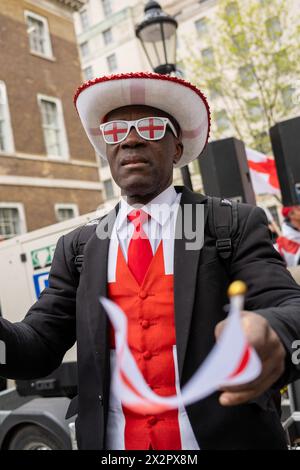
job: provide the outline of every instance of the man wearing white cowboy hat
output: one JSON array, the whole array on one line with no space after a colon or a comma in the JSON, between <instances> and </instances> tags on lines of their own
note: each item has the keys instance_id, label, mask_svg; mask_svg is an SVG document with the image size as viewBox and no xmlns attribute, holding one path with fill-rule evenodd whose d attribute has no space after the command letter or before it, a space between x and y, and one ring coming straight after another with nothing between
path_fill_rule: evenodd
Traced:
<instances>
[{"instance_id":1,"label":"man wearing white cowboy hat","mask_svg":"<svg viewBox=\"0 0 300 470\"><path fill-rule=\"evenodd\" d=\"M48 374L59 365L66 351L77 339L78 357L78 396L71 403L67 416L77 414L76 429L78 444L80 449L218 449L285 448L285 440L274 400L283 384L300 376L299 367L291 362L292 343L300 334L300 289L292 279L272 245L263 210L242 204L237 208L238 226L234 234L230 263L225 264L217 254L216 239L209 224L211 207L206 196L193 193L185 188L172 186L172 168L186 165L200 155L207 142L210 124L209 107L203 94L191 84L178 78L148 73L133 73L100 78L85 83L75 94L75 104L87 136L98 153L109 162L112 175L123 194L117 209L103 219L59 238L49 277L49 285L21 323L14 325L0 319L0 338L7 344L7 364L0 366L0 376L30 378ZM241 279L248 285L243 322L250 344L255 347L262 361L262 372L258 379L245 385L220 391L199 402L181 409L166 411L155 416L129 411L110 390L110 380L115 364L115 346L113 333L104 310L98 301L99 295L107 296L121 306L128 318L128 339L130 348L147 382L156 393L166 396L175 394L189 379L212 348L226 321L227 286L233 279ZM187 249L188 236L184 230L176 237L180 209L184 212L186 207L203 208L203 217L195 228L195 236L205 230L204 242L195 249ZM83 256L80 277L75 264ZM105 238L100 229L108 226Z\"/></svg>"}]
</instances>

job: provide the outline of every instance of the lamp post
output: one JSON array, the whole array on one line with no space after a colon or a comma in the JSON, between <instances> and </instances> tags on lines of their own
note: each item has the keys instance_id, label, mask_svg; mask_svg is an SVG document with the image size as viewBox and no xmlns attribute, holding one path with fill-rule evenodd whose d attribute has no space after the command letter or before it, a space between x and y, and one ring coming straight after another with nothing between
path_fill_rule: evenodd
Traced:
<instances>
[{"instance_id":1,"label":"lamp post","mask_svg":"<svg viewBox=\"0 0 300 470\"><path fill-rule=\"evenodd\" d=\"M178 25L177 21L171 16L164 12L158 2L153 0L149 0L145 6L144 10L145 16L141 23L137 25L135 31L137 37L140 41L151 67L156 73L165 74L169 74L176 71L176 32ZM186 186L192 189L192 184L188 166L184 166L181 170L183 181Z\"/></svg>"}]
</instances>

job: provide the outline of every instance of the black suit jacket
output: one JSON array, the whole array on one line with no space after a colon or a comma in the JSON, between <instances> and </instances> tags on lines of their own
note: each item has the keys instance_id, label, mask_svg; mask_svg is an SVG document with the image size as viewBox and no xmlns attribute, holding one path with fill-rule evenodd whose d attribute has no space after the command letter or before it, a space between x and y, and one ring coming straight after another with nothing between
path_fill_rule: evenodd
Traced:
<instances>
[{"instance_id":1,"label":"black suit jacket","mask_svg":"<svg viewBox=\"0 0 300 470\"><path fill-rule=\"evenodd\" d=\"M96 225L91 227L92 234L86 245L82 272L80 278L74 265L80 228L59 239L50 272L49 288L45 289L22 322L14 324L0 318L0 338L7 343L7 365L0 365L0 375L13 378L26 379L45 376L58 367L65 353L77 339L78 357L78 397L71 403L70 414L78 412L76 427L79 449L105 449L105 441L110 381L107 317L97 298L107 293L107 269L109 238L101 240L97 237ZM234 249L231 264L230 273L217 254L214 239L210 233L207 222L207 198L183 188L176 188L183 192L180 207L204 205L205 238L203 247L196 251L186 249L185 233L175 241L174 270L174 292L176 335L178 362L181 386L191 377L213 346L215 325L227 316L224 307L228 302L226 291L230 282L236 279L244 280L248 287L244 309L255 311L265 317L280 337L287 351L286 371L274 388L299 377L299 366L291 364L292 341L300 337L300 288L293 280L271 243L265 215L261 209L244 204L238 205L239 227L234 237ZM218 392L186 408L200 449L285 448L285 439L273 398L273 390L269 390L260 397L246 404L234 407L221 407L218 402ZM110 213L104 221L112 222Z\"/></svg>"}]
</instances>

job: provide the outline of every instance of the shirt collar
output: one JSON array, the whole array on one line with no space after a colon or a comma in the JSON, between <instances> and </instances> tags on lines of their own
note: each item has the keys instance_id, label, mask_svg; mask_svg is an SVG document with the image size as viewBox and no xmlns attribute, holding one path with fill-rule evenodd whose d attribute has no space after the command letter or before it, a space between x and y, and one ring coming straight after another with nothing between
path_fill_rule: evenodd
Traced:
<instances>
[{"instance_id":1,"label":"shirt collar","mask_svg":"<svg viewBox=\"0 0 300 470\"><path fill-rule=\"evenodd\" d=\"M172 210L172 206L175 202L178 196L176 191L173 185L171 185L148 203L140 208L150 215L152 219L153 219L162 226L165 224L170 217ZM137 208L128 204L126 200L122 197L120 201L120 207L118 215L117 226L117 230L120 230L124 224L127 224L127 215L133 210Z\"/></svg>"}]
</instances>

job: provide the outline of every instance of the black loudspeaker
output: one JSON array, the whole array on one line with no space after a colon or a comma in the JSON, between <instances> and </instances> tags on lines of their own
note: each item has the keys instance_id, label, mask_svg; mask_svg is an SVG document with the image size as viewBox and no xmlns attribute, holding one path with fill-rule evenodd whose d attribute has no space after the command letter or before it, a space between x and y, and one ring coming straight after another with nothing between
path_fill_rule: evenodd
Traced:
<instances>
[{"instance_id":1,"label":"black loudspeaker","mask_svg":"<svg viewBox=\"0 0 300 470\"><path fill-rule=\"evenodd\" d=\"M204 190L205 194L218 197L235 199L239 202L244 202L256 205L255 196L250 176L244 143L234 138L225 139L214 141L208 144L205 150L198 159L203 182Z\"/></svg>"},{"instance_id":2,"label":"black loudspeaker","mask_svg":"<svg viewBox=\"0 0 300 470\"><path fill-rule=\"evenodd\" d=\"M281 189L283 206L287 206L300 204L300 117L298 117L278 123L270 129L270 136L278 174L278 177Z\"/></svg>"}]
</instances>

